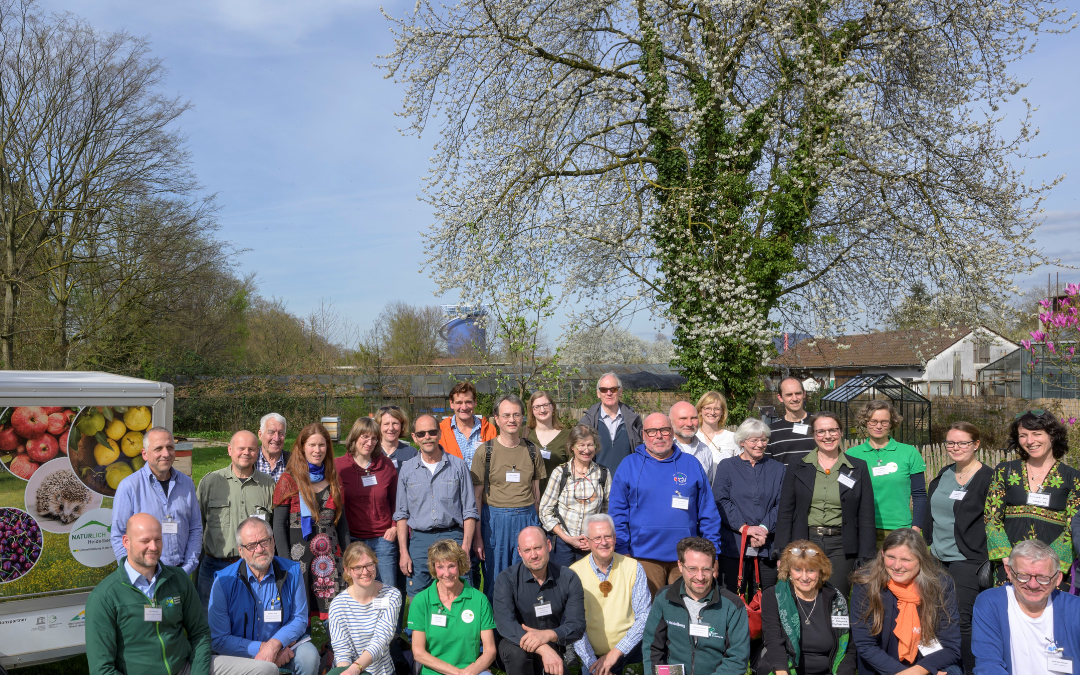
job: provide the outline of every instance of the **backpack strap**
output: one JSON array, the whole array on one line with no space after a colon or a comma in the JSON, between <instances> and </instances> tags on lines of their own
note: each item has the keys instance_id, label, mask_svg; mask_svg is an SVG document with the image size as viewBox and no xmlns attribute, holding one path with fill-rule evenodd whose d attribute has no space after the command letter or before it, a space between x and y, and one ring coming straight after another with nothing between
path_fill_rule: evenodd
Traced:
<instances>
[{"instance_id":1,"label":"backpack strap","mask_svg":"<svg viewBox=\"0 0 1080 675\"><path fill-rule=\"evenodd\" d=\"M485 461L484 480L484 493L486 497L490 492L490 466L493 449L493 440L487 440L484 445L486 457Z\"/></svg>"},{"instance_id":2,"label":"backpack strap","mask_svg":"<svg viewBox=\"0 0 1080 675\"><path fill-rule=\"evenodd\" d=\"M560 479L558 490L556 494L555 511L556 518L565 531L567 527L560 509L560 501L561 495L568 481L569 476L572 469L571 465L573 460L572 459L560 467L565 469Z\"/></svg>"}]
</instances>

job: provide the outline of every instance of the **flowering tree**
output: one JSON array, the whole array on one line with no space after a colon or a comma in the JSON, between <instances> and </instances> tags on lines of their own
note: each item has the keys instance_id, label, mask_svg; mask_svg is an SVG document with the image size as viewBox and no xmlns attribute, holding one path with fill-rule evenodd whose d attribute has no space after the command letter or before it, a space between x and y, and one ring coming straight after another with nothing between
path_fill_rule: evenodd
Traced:
<instances>
[{"instance_id":1,"label":"flowering tree","mask_svg":"<svg viewBox=\"0 0 1080 675\"><path fill-rule=\"evenodd\" d=\"M952 0L945 5L927 0L515 0L460 0L451 7L419 0L412 14L392 20L397 46L383 61L390 75L407 84L403 114L417 135L436 119L442 128L425 193L437 216L427 235L427 266L442 290L457 289L469 300L516 290L502 281L555 275L561 300L586 308L573 315L577 326L602 324L642 309L672 323L675 360L693 389L718 388L730 396L735 416L753 389L779 322L820 333L838 329L859 316L873 320L888 313L895 290L923 280L931 294L954 296L969 323L1007 303L1014 276L1045 260L1029 243L1046 185L1029 186L1009 162L1023 159L1031 135L1030 112L1012 139L998 134L998 105L1022 89L1005 66L1031 48L1030 35L1066 28L1060 10L1042 0Z\"/></svg>"},{"instance_id":2,"label":"flowering tree","mask_svg":"<svg viewBox=\"0 0 1080 675\"><path fill-rule=\"evenodd\" d=\"M1072 377L1073 382L1080 382L1080 359L1075 359L1077 347L1080 343L1080 296L1080 284L1067 284L1064 296L1058 299L1044 299L1038 302L1042 310L1039 315L1041 329L1030 332L1031 339L1020 340L1021 347L1033 356L1028 367L1033 370L1040 360L1049 359L1065 374ZM1073 419L1068 422L1073 425Z\"/></svg>"}]
</instances>

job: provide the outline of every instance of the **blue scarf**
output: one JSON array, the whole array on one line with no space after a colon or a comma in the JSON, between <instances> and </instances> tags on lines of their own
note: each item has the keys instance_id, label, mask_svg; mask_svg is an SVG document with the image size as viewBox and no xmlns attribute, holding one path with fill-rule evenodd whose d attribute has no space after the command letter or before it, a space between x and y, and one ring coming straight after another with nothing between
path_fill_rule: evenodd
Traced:
<instances>
[{"instance_id":1,"label":"blue scarf","mask_svg":"<svg viewBox=\"0 0 1080 675\"><path fill-rule=\"evenodd\" d=\"M300 502L301 528L303 537L306 539L311 536L312 528L312 522L311 511L301 495ZM315 465L308 463L309 471L309 480L313 484L323 481L325 478L325 464L321 466Z\"/></svg>"}]
</instances>

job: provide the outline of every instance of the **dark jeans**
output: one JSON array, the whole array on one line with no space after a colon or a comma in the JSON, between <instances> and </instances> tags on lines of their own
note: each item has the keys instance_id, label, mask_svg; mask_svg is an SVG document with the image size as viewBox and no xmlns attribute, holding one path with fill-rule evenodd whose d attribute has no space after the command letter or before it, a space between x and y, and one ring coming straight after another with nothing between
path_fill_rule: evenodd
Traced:
<instances>
[{"instance_id":1,"label":"dark jeans","mask_svg":"<svg viewBox=\"0 0 1080 675\"><path fill-rule=\"evenodd\" d=\"M590 554L588 551L582 551L573 547L568 544L555 534L551 534L550 537L553 547L550 556L550 561L561 567L567 567L582 558Z\"/></svg>"},{"instance_id":2,"label":"dark jeans","mask_svg":"<svg viewBox=\"0 0 1080 675\"><path fill-rule=\"evenodd\" d=\"M503 665L502 670L509 675L544 675L543 658L538 654L526 652L510 640L502 639L498 641L497 650L498 657ZM565 653L565 648L559 645L550 644L562 657Z\"/></svg>"},{"instance_id":3,"label":"dark jeans","mask_svg":"<svg viewBox=\"0 0 1080 675\"><path fill-rule=\"evenodd\" d=\"M739 562L738 558L724 556L720 555L719 560L719 565L722 583L730 592L740 595L740 589L738 589L738 572ZM777 579L777 562L767 558L758 557L761 581L760 591L775 586ZM743 587L751 597L756 589L754 577L754 558L748 556L744 562L743 577Z\"/></svg>"},{"instance_id":4,"label":"dark jeans","mask_svg":"<svg viewBox=\"0 0 1080 675\"><path fill-rule=\"evenodd\" d=\"M208 610L211 592L214 581L215 574L236 562L216 558L203 553L197 573L197 591L204 608L204 612Z\"/></svg>"},{"instance_id":5,"label":"dark jeans","mask_svg":"<svg viewBox=\"0 0 1080 675\"><path fill-rule=\"evenodd\" d=\"M429 547L437 541L444 539L450 539L461 545L463 538L463 530L459 528L450 528L445 530L429 531L412 530L408 546L409 554L412 559L413 567L413 575L407 579L406 587L408 597L412 597L417 593L427 587L432 581L428 568L427 552ZM472 576L475 569L470 571L470 581L474 588L476 586ZM477 561L473 560L471 564L476 565Z\"/></svg>"},{"instance_id":6,"label":"dark jeans","mask_svg":"<svg viewBox=\"0 0 1080 675\"><path fill-rule=\"evenodd\" d=\"M847 556L844 552L842 534L818 536L811 527L809 540L819 545L829 559L832 565L832 574L828 582L837 589L845 598L849 598L851 589L850 576L855 566L857 556Z\"/></svg>"},{"instance_id":7,"label":"dark jeans","mask_svg":"<svg viewBox=\"0 0 1080 675\"><path fill-rule=\"evenodd\" d=\"M969 674L974 673L975 661L971 648L972 620L973 606L977 596L982 590L979 585L977 572L983 562L965 561L941 562L954 583L960 622L961 640L961 652L963 661L964 671Z\"/></svg>"}]
</instances>

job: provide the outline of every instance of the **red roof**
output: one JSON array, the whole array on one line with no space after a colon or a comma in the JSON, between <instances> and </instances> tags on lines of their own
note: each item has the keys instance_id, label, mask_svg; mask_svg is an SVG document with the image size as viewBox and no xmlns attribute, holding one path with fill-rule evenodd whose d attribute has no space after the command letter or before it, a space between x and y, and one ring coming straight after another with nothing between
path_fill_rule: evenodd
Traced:
<instances>
[{"instance_id":1,"label":"red roof","mask_svg":"<svg viewBox=\"0 0 1080 675\"><path fill-rule=\"evenodd\" d=\"M946 328L887 331L856 335L842 336L834 339L814 338L803 340L772 361L772 365L795 369L818 368L908 366L923 367L925 363L970 333L971 329L965 326L946 327Z\"/></svg>"}]
</instances>

